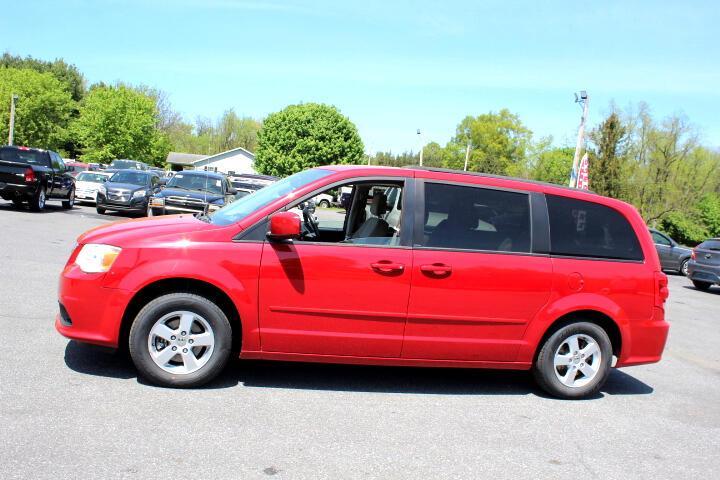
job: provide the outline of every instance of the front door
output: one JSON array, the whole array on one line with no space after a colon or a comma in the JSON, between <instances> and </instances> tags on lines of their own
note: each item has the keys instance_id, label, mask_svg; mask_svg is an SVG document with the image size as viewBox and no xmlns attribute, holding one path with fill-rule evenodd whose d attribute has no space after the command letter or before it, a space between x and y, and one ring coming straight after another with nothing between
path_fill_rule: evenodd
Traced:
<instances>
[{"instance_id":1,"label":"front door","mask_svg":"<svg viewBox=\"0 0 720 480\"><path fill-rule=\"evenodd\" d=\"M412 283L402 358L508 362L514 361L528 323L548 300L552 279L552 267L550 257L531 254L530 212L528 194L494 189L426 182L424 190L424 226L415 237Z\"/></svg>"},{"instance_id":2,"label":"front door","mask_svg":"<svg viewBox=\"0 0 720 480\"><path fill-rule=\"evenodd\" d=\"M371 185L353 186L353 203L347 210L339 208L318 208L305 219L315 223L306 227L304 237L290 243L265 243L260 267L259 306L262 351L309 354L396 358L400 356L410 288L410 276L412 265L412 250L407 246L411 239L401 240L400 227L400 205L388 206L386 193L393 188L402 188L402 180Z\"/></svg>"},{"instance_id":3,"label":"front door","mask_svg":"<svg viewBox=\"0 0 720 480\"><path fill-rule=\"evenodd\" d=\"M672 243L669 238L657 232L652 231L651 234L660 260L661 266L664 269L676 268L675 262L672 255Z\"/></svg>"}]
</instances>

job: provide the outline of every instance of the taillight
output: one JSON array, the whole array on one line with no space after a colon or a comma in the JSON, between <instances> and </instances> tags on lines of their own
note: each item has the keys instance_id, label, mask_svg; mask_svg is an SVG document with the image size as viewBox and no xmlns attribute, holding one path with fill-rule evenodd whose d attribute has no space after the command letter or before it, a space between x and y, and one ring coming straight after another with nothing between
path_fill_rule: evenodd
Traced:
<instances>
[{"instance_id":1,"label":"taillight","mask_svg":"<svg viewBox=\"0 0 720 480\"><path fill-rule=\"evenodd\" d=\"M655 272L655 306L662 308L669 295L668 282L668 276L661 272Z\"/></svg>"},{"instance_id":2,"label":"taillight","mask_svg":"<svg viewBox=\"0 0 720 480\"><path fill-rule=\"evenodd\" d=\"M25 172L24 173L24 178L26 183L34 182L36 179L34 171L30 168L26 168Z\"/></svg>"},{"instance_id":3,"label":"taillight","mask_svg":"<svg viewBox=\"0 0 720 480\"><path fill-rule=\"evenodd\" d=\"M694 260L696 259L696 253L695 249L692 249L691 254L691 259Z\"/></svg>"}]
</instances>

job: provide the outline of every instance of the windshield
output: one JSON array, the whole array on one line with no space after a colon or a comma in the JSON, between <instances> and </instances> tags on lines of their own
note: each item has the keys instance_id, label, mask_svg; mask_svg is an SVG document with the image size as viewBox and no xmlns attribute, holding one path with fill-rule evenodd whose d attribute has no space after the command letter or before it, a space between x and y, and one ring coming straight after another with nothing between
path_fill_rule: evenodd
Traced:
<instances>
[{"instance_id":1,"label":"windshield","mask_svg":"<svg viewBox=\"0 0 720 480\"><path fill-rule=\"evenodd\" d=\"M126 171L116 172L110 179L110 182L131 184L141 186L146 186L148 183L148 177L145 173Z\"/></svg>"},{"instance_id":2,"label":"windshield","mask_svg":"<svg viewBox=\"0 0 720 480\"><path fill-rule=\"evenodd\" d=\"M133 161L129 160L113 160L108 168L123 169L127 169L142 170L142 166L141 166L140 162Z\"/></svg>"},{"instance_id":3,"label":"windshield","mask_svg":"<svg viewBox=\"0 0 720 480\"><path fill-rule=\"evenodd\" d=\"M239 221L255 211L265 206L314 181L332 174L333 172L329 170L319 169L312 169L303 171L283 179L273 184L235 201L214 213L210 216L212 223L222 225L228 225Z\"/></svg>"},{"instance_id":4,"label":"windshield","mask_svg":"<svg viewBox=\"0 0 720 480\"><path fill-rule=\"evenodd\" d=\"M183 189L204 191L212 193L222 194L222 179L210 175L192 174L178 173L169 180L166 186L169 188L179 188Z\"/></svg>"},{"instance_id":5,"label":"windshield","mask_svg":"<svg viewBox=\"0 0 720 480\"><path fill-rule=\"evenodd\" d=\"M78 175L76 179L78 181L82 181L96 183L102 183L106 181L108 177L105 175L94 173L87 172L83 172Z\"/></svg>"},{"instance_id":6,"label":"windshield","mask_svg":"<svg viewBox=\"0 0 720 480\"><path fill-rule=\"evenodd\" d=\"M9 147L0 148L0 160L29 164L31 165L50 166L49 157L46 152L41 152Z\"/></svg>"}]
</instances>

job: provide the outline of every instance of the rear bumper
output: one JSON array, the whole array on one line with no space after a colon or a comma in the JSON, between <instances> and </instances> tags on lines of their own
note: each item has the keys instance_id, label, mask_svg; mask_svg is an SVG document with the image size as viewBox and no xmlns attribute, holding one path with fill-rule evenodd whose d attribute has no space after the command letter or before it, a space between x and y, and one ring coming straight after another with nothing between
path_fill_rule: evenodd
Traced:
<instances>
[{"instance_id":1,"label":"rear bumper","mask_svg":"<svg viewBox=\"0 0 720 480\"><path fill-rule=\"evenodd\" d=\"M654 306L654 313L652 319L645 321L632 322L623 339L622 352L617 364L618 367L655 363L660 361L665 347L669 331L669 323L665 321L663 309Z\"/></svg>"},{"instance_id":2,"label":"rear bumper","mask_svg":"<svg viewBox=\"0 0 720 480\"><path fill-rule=\"evenodd\" d=\"M65 337L78 341L110 347L117 347L123 313L132 296L132 292L124 290L102 287L102 280L105 274L87 274L79 270L77 266L71 264L65 267L60 278L58 297L60 306L55 321L55 329Z\"/></svg>"},{"instance_id":3,"label":"rear bumper","mask_svg":"<svg viewBox=\"0 0 720 480\"><path fill-rule=\"evenodd\" d=\"M688 265L688 277L692 280L713 283L720 283L720 266L702 265L693 260L691 260Z\"/></svg>"},{"instance_id":4,"label":"rear bumper","mask_svg":"<svg viewBox=\"0 0 720 480\"><path fill-rule=\"evenodd\" d=\"M0 182L0 197L8 200L20 198L23 199L27 199L32 198L36 190L36 184L16 183L10 183Z\"/></svg>"}]
</instances>

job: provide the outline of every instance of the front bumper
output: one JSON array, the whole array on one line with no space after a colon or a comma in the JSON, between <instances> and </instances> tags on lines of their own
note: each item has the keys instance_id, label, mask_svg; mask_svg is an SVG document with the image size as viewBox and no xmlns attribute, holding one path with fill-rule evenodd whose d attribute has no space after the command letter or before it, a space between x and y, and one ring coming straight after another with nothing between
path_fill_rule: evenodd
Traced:
<instances>
[{"instance_id":1,"label":"front bumper","mask_svg":"<svg viewBox=\"0 0 720 480\"><path fill-rule=\"evenodd\" d=\"M712 266L699 264L693 260L688 263L688 276L691 280L711 283L720 284L720 266Z\"/></svg>"},{"instance_id":2,"label":"front bumper","mask_svg":"<svg viewBox=\"0 0 720 480\"><path fill-rule=\"evenodd\" d=\"M84 201L96 203L97 192L88 190L76 190L75 197L76 201Z\"/></svg>"},{"instance_id":3,"label":"front bumper","mask_svg":"<svg viewBox=\"0 0 720 480\"><path fill-rule=\"evenodd\" d=\"M58 297L61 311L56 315L55 326L56 330L65 337L75 340L114 348L118 346L120 328L123 314L134 293L125 290L103 287L102 283L105 273L89 274L82 272L74 263L66 266L60 277Z\"/></svg>"},{"instance_id":4,"label":"front bumper","mask_svg":"<svg viewBox=\"0 0 720 480\"><path fill-rule=\"evenodd\" d=\"M132 198L127 201L123 201L109 200L106 196L99 192L98 191L97 200L97 207L106 209L107 210L123 211L142 212L146 211L148 206L148 197Z\"/></svg>"}]
</instances>

